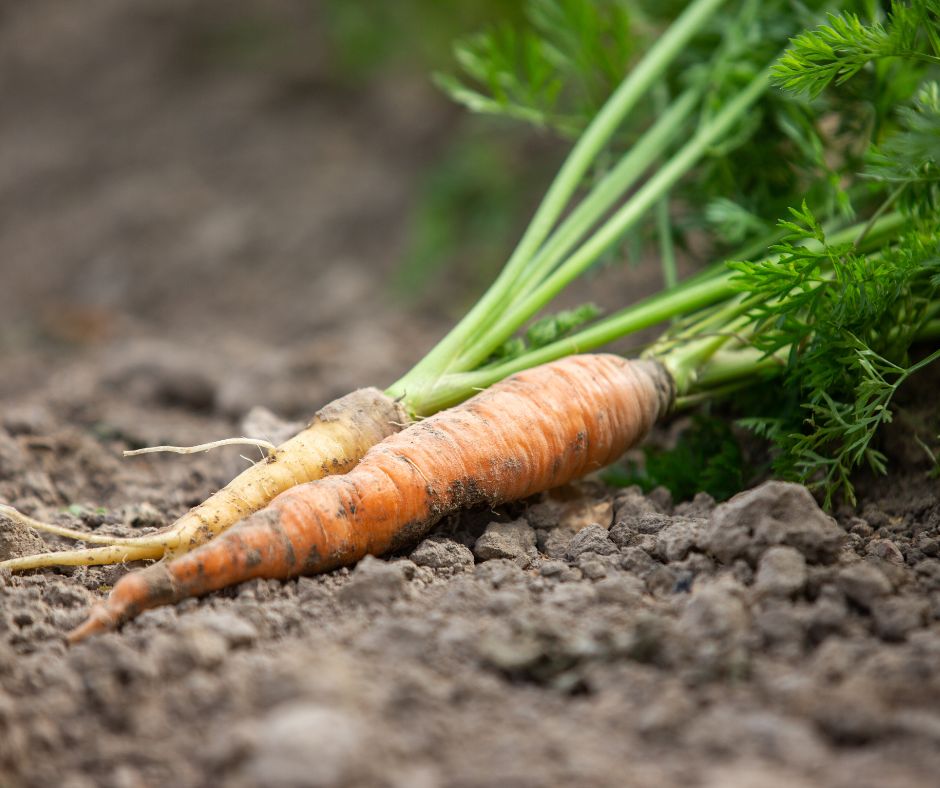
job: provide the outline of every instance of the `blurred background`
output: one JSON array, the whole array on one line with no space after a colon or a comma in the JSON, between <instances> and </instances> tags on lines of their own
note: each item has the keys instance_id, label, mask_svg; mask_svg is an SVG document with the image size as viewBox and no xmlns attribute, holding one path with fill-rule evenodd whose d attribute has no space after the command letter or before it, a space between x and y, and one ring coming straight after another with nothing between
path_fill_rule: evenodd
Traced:
<instances>
[{"instance_id":1,"label":"blurred background","mask_svg":"<svg viewBox=\"0 0 940 788\"><path fill-rule=\"evenodd\" d=\"M308 414L323 400L362 384L388 385L418 359L472 303L502 264L567 148L563 142L515 124L472 116L449 101L430 81L431 71L452 69L451 40L495 21L519 18L523 0L395 0L82 0L0 2L0 398L18 403L45 391L53 403L91 421L103 416L102 385L117 396L202 408L231 420L259 403L289 415ZM655 287L659 274L617 265L601 269L570 295L567 305L589 300L614 308Z\"/></svg>"}]
</instances>

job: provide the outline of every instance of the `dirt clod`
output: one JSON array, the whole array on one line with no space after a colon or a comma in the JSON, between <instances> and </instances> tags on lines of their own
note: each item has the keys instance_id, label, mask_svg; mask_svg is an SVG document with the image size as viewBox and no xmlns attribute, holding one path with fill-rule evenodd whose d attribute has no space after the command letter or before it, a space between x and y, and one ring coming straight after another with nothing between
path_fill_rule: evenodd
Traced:
<instances>
[{"instance_id":1,"label":"dirt clod","mask_svg":"<svg viewBox=\"0 0 940 788\"><path fill-rule=\"evenodd\" d=\"M833 561L845 540L845 534L820 508L809 492L801 485L772 481L738 495L715 509L710 517L702 542L705 549L725 564L729 564L738 558L745 558L751 565L756 565L762 553L770 546L787 545L800 551L808 561L815 563Z\"/></svg>"},{"instance_id":2,"label":"dirt clod","mask_svg":"<svg viewBox=\"0 0 940 788\"><path fill-rule=\"evenodd\" d=\"M474 554L464 545L451 539L439 537L424 540L413 550L409 557L416 565L439 569L462 570L474 565Z\"/></svg>"},{"instance_id":3,"label":"dirt clod","mask_svg":"<svg viewBox=\"0 0 940 788\"><path fill-rule=\"evenodd\" d=\"M889 594L892 589L891 583L882 571L870 564L861 562L841 569L837 576L837 585L850 600L866 610L870 610L877 600Z\"/></svg>"},{"instance_id":4,"label":"dirt clod","mask_svg":"<svg viewBox=\"0 0 940 788\"><path fill-rule=\"evenodd\" d=\"M575 560L584 553L593 553L599 555L610 555L618 552L616 545L610 540L607 529L598 524L591 524L579 531L569 542L566 549L566 557L570 560Z\"/></svg>"},{"instance_id":5,"label":"dirt clod","mask_svg":"<svg viewBox=\"0 0 940 788\"><path fill-rule=\"evenodd\" d=\"M483 561L502 558L517 561L524 565L536 557L536 534L526 520L517 520L509 523L493 522L487 525L485 532L477 539L474 545L473 552L477 559Z\"/></svg>"},{"instance_id":6,"label":"dirt clod","mask_svg":"<svg viewBox=\"0 0 940 788\"><path fill-rule=\"evenodd\" d=\"M791 596L801 591L806 583L807 575L806 561L799 551L791 547L774 547L767 550L760 560L755 581L755 586L758 592L775 596Z\"/></svg>"}]
</instances>

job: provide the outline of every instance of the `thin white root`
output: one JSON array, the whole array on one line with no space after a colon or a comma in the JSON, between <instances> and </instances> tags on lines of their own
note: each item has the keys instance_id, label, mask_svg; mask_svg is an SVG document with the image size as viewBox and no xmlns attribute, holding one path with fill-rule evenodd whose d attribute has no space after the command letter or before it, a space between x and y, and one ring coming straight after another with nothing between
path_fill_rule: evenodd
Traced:
<instances>
[{"instance_id":1,"label":"thin white root","mask_svg":"<svg viewBox=\"0 0 940 788\"><path fill-rule=\"evenodd\" d=\"M134 545L111 545L92 548L42 553L10 559L0 562L0 569L7 569L14 572L30 570L48 567L117 564L135 560L158 559L163 556L164 548L158 544L136 544Z\"/></svg>"},{"instance_id":2,"label":"thin white root","mask_svg":"<svg viewBox=\"0 0 940 788\"><path fill-rule=\"evenodd\" d=\"M20 512L13 507L5 504L0 504L0 516L4 516L23 525L39 531L93 544L108 545L134 545L138 544L137 538L129 537L121 537L91 533L43 522L30 517Z\"/></svg>"},{"instance_id":3,"label":"thin white root","mask_svg":"<svg viewBox=\"0 0 940 788\"><path fill-rule=\"evenodd\" d=\"M269 456L277 450L276 445L264 439L243 438L229 438L192 446L169 446L165 445L124 451L123 456L128 457L151 453L168 452L182 454L190 454L208 451L219 447L231 445L247 445L259 447L266 450Z\"/></svg>"}]
</instances>

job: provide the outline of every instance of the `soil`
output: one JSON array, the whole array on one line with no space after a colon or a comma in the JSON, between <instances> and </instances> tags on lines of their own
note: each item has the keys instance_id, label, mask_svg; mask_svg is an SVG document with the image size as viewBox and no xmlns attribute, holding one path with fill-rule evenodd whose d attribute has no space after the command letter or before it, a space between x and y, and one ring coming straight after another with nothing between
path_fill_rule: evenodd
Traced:
<instances>
[{"instance_id":1,"label":"soil","mask_svg":"<svg viewBox=\"0 0 940 788\"><path fill-rule=\"evenodd\" d=\"M122 630L67 649L62 636L129 566L0 574L0 786L588 786L918 786L935 784L940 756L940 502L913 442L889 447L897 471L863 484L860 503L828 517L803 487L771 481L718 506L706 495L674 503L664 491L615 490L591 480L495 511L472 511L449 519L412 550L317 577L252 583L200 600L146 613ZM378 78L349 97L289 60L247 74L178 60L192 30L233 13L225 3L87 1L78 16L71 0L40 0L0 8L0 79L6 111L0 117L0 361L0 499L40 519L119 535L144 533L174 519L246 466L237 448L208 455L119 458L122 449L165 443L195 443L240 433L276 437L325 401L356 386L390 381L420 355L443 328L442 315L398 309L379 286L405 240L406 211L422 168L454 118L419 81L400 75ZM0 558L66 544L2 522ZM270 4L290 21L302 4Z\"/></svg>"}]
</instances>

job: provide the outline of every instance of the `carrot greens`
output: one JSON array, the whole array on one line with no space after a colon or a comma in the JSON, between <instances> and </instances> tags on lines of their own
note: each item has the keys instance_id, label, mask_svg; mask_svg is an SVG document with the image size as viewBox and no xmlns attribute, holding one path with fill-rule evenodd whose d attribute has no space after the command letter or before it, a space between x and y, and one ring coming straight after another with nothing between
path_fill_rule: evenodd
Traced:
<instances>
[{"instance_id":1,"label":"carrot greens","mask_svg":"<svg viewBox=\"0 0 940 788\"><path fill-rule=\"evenodd\" d=\"M776 375L787 394L748 412L741 424L775 441L777 473L821 487L829 504L840 493L853 500L851 472L861 464L883 473L886 462L874 436L892 418L891 401L900 386L939 354L913 355L917 338L936 337L940 273L940 91L936 80L940 53L940 5L934 0L893 2L885 15L871 2L807 3L694 0L657 40L657 19L643 3L537 0L530 5L531 30L515 35L504 29L458 43L457 56L466 78L438 77L439 85L472 110L528 122L567 135L583 132L502 274L467 317L411 372L390 389L415 414L435 412L519 370L671 321L673 326L644 353L665 363L676 383L679 405L691 405ZM663 251L665 290L613 315L595 316L589 307L526 324L541 314L568 285L605 257L642 224L655 225ZM718 263L685 282L675 282L672 242L709 229ZM655 41L588 123L585 108L596 94L587 88L611 77L606 65L632 58L633 49L623 43L627 27ZM574 32L561 42L556 24L562 18Z\"/></svg>"}]
</instances>

